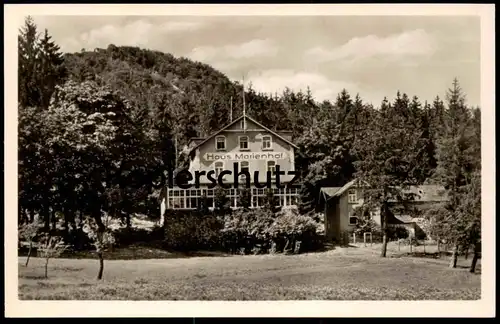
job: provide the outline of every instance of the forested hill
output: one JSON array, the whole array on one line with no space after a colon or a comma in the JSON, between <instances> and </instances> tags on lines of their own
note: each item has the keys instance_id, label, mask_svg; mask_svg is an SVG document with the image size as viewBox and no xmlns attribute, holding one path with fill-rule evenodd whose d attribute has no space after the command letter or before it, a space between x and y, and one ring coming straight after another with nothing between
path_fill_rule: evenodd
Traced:
<instances>
[{"instance_id":1,"label":"forested hill","mask_svg":"<svg viewBox=\"0 0 500 324\"><path fill-rule=\"evenodd\" d=\"M230 118L231 102L233 107L233 116L237 118L242 112L242 86L229 80L227 76L206 64L192 61L186 58L177 58L170 54L133 47L119 47L110 44L106 49L99 49L64 55L64 63L70 79L77 82L93 80L102 85L108 85L118 94L127 99L131 104L130 116L137 122L147 127L156 126L162 120L168 121L169 125L165 125L178 135L181 144L186 142L190 137L205 136L227 124ZM280 129L289 128L285 112L279 104L279 99L256 93L250 88L246 98L248 112L270 127Z\"/></svg>"}]
</instances>

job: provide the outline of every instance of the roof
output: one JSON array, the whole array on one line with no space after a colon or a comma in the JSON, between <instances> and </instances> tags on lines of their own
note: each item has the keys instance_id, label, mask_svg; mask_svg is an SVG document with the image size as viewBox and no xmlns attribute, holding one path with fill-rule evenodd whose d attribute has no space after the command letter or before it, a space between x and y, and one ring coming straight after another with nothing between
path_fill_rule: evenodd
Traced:
<instances>
[{"instance_id":1,"label":"roof","mask_svg":"<svg viewBox=\"0 0 500 324\"><path fill-rule=\"evenodd\" d=\"M412 186L407 189L403 190L404 193L409 194L413 194L413 202L443 202L448 200L448 197L446 191L443 186L439 185L421 185L419 186ZM322 195L326 195L325 199L327 200L331 198L341 196L344 192L352 187L356 184L356 179L349 182L341 187L324 187L319 190L324 194Z\"/></svg>"},{"instance_id":2,"label":"roof","mask_svg":"<svg viewBox=\"0 0 500 324\"><path fill-rule=\"evenodd\" d=\"M409 193L414 194L414 201L427 202L443 202L448 200L448 196L446 191L444 187L440 185L421 185L419 186L413 186L408 189L402 191L405 193Z\"/></svg>"},{"instance_id":3,"label":"roof","mask_svg":"<svg viewBox=\"0 0 500 324\"><path fill-rule=\"evenodd\" d=\"M188 140L191 141L203 140L206 138L202 137L192 137Z\"/></svg>"},{"instance_id":4,"label":"roof","mask_svg":"<svg viewBox=\"0 0 500 324\"><path fill-rule=\"evenodd\" d=\"M327 195L331 197L332 197L343 187L323 187L325 188L321 188L321 191Z\"/></svg>"},{"instance_id":5,"label":"roof","mask_svg":"<svg viewBox=\"0 0 500 324\"><path fill-rule=\"evenodd\" d=\"M413 217L409 215L394 215L393 223L392 221L391 224L398 223L406 223L404 224L412 223L414 222ZM397 221L395 222L394 223L394 218Z\"/></svg>"},{"instance_id":6,"label":"roof","mask_svg":"<svg viewBox=\"0 0 500 324\"><path fill-rule=\"evenodd\" d=\"M244 118L248 119L249 120L265 130L279 138L294 147L298 149L298 147L293 143L276 132L264 126L249 116L243 115L234 120L234 121L225 126L218 131L212 134L199 143L191 149L190 149L189 153L190 153L205 143L233 125Z\"/></svg>"},{"instance_id":7,"label":"roof","mask_svg":"<svg viewBox=\"0 0 500 324\"><path fill-rule=\"evenodd\" d=\"M354 186L357 182L357 178L349 182L343 186L341 187L324 187L320 189L320 192L329 197L329 198L324 197L327 199L340 196L347 190Z\"/></svg>"}]
</instances>

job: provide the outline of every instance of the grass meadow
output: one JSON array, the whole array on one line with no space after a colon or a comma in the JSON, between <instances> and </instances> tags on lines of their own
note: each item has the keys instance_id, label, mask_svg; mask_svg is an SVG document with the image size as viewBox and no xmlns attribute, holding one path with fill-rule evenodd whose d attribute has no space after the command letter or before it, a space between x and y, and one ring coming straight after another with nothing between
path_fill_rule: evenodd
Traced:
<instances>
[{"instance_id":1,"label":"grass meadow","mask_svg":"<svg viewBox=\"0 0 500 324\"><path fill-rule=\"evenodd\" d=\"M448 258L412 257L395 245L390 245L387 258L379 258L379 245L366 246L360 244L346 248L336 248L330 251L296 255L208 256L180 257L162 251L161 258L118 260L110 254L105 262L103 281L97 281L98 259L50 259L48 277L44 279L44 259L31 258L28 268L24 266L25 257L19 257L19 299L24 300L469 300L480 299L481 264L479 260L476 274L468 273L469 260L459 259L458 268L447 268ZM154 251L149 250L151 257Z\"/></svg>"}]
</instances>

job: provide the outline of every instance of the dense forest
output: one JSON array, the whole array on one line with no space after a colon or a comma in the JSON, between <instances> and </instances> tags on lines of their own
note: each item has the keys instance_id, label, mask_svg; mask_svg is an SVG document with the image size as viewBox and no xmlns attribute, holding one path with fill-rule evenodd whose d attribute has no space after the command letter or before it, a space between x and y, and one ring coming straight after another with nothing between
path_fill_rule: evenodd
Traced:
<instances>
[{"instance_id":1,"label":"dense forest","mask_svg":"<svg viewBox=\"0 0 500 324\"><path fill-rule=\"evenodd\" d=\"M140 48L110 45L106 48L63 54L47 32L41 33L29 17L19 35L19 224L32 223L38 214L45 232L55 230L57 223L63 223L64 232L76 231L88 216L95 221L98 231L106 231L100 215L104 212L130 226L130 216L135 213L145 214L154 219L159 217L159 194L166 181L166 171L186 161L181 149L191 137L203 137L229 123L231 109L235 118L242 113L244 91L248 114L271 129L292 131L293 140L300 148L299 168L302 172L302 186L299 212L304 217L314 212L318 190L322 186L340 186L356 177L373 184L367 200L384 208L395 187L428 183L443 184L450 193L451 201L431 216L437 232L459 246L479 243L480 237L480 171L481 167L480 142L481 109L467 105L458 80L451 80L446 98L437 97L431 102L423 102L415 96L396 91L376 106L364 103L361 94L352 94L346 89L340 92L335 100L317 102L308 89L297 92L287 89L283 93L265 94L228 79L224 74L205 64L165 53ZM174 146L177 141L179 157Z\"/></svg>"}]
</instances>

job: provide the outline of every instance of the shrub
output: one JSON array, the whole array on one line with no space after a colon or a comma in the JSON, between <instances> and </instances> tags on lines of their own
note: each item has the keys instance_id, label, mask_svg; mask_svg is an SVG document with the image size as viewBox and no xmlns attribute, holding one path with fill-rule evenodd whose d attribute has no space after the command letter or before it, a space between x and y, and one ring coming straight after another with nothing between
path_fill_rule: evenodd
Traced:
<instances>
[{"instance_id":1,"label":"shrub","mask_svg":"<svg viewBox=\"0 0 500 324\"><path fill-rule=\"evenodd\" d=\"M247 188L244 188L239 191L238 204L245 210L249 210L251 206L251 189Z\"/></svg>"},{"instance_id":2,"label":"shrub","mask_svg":"<svg viewBox=\"0 0 500 324\"><path fill-rule=\"evenodd\" d=\"M99 261L99 269L97 277L98 281L102 279L104 267L104 255L103 253L106 249L111 248L115 245L116 241L114 236L112 230L108 228L103 224L99 224L95 219L91 218L86 218L83 223L82 230L88 237L92 243L95 248ZM108 225L108 222L104 223Z\"/></svg>"},{"instance_id":3,"label":"shrub","mask_svg":"<svg viewBox=\"0 0 500 324\"><path fill-rule=\"evenodd\" d=\"M322 226L310 216L300 215L296 209L285 209L275 214L267 209L256 209L249 211L238 210L225 218L223 233L223 246L228 250L235 252L243 249L247 253L258 251L258 253L270 253L292 251L298 254L298 248L305 250L311 250L319 247L323 242L319 233Z\"/></svg>"},{"instance_id":4,"label":"shrub","mask_svg":"<svg viewBox=\"0 0 500 324\"><path fill-rule=\"evenodd\" d=\"M406 228L397 226L393 227L391 226L387 228L387 234L388 240L396 241L397 240L401 239L405 239L409 238L410 234L408 230Z\"/></svg>"},{"instance_id":5,"label":"shrub","mask_svg":"<svg viewBox=\"0 0 500 324\"><path fill-rule=\"evenodd\" d=\"M63 238L58 236L51 236L48 234L46 234L40 238L40 243L38 248L38 252L41 257L45 259L45 263L44 267L45 271L45 278L48 278L48 266L50 258L56 258L60 256L68 247L64 242Z\"/></svg>"},{"instance_id":6,"label":"shrub","mask_svg":"<svg viewBox=\"0 0 500 324\"><path fill-rule=\"evenodd\" d=\"M177 250L194 250L202 248L214 249L220 246L221 229L223 228L223 221L213 213L203 214L198 211L169 211L165 219L165 237L164 239L165 247Z\"/></svg>"},{"instance_id":7,"label":"shrub","mask_svg":"<svg viewBox=\"0 0 500 324\"><path fill-rule=\"evenodd\" d=\"M317 249L323 245L321 231L324 225L308 215L300 215L296 209L285 209L277 213L273 213L266 208L249 210L239 209L224 215L219 215L217 211L205 214L195 211L171 211L166 215L164 247L177 250L218 249L240 254L280 252L287 250L296 252Z\"/></svg>"},{"instance_id":8,"label":"shrub","mask_svg":"<svg viewBox=\"0 0 500 324\"><path fill-rule=\"evenodd\" d=\"M116 240L116 244L121 247L126 246L133 244L140 243L147 243L164 239L164 231L162 227L157 225L152 228L148 229L142 228L133 228L135 227L127 228L125 227L113 230L113 234Z\"/></svg>"},{"instance_id":9,"label":"shrub","mask_svg":"<svg viewBox=\"0 0 500 324\"><path fill-rule=\"evenodd\" d=\"M20 243L24 240L28 245L28 252L27 259L25 265L25 266L29 266L28 265L37 236L38 235L40 230L43 226L42 221L41 223L38 218L33 222L22 225L19 229L19 238L21 239Z\"/></svg>"},{"instance_id":10,"label":"shrub","mask_svg":"<svg viewBox=\"0 0 500 324\"><path fill-rule=\"evenodd\" d=\"M225 217L224 222L224 227L222 231L222 244L223 248L234 253L237 250L242 248L248 253L258 244L262 244L259 251L265 250L269 241L266 230L272 223L274 220L273 214L267 210L263 209L256 209L252 210L237 210L233 213Z\"/></svg>"},{"instance_id":11,"label":"shrub","mask_svg":"<svg viewBox=\"0 0 500 324\"><path fill-rule=\"evenodd\" d=\"M292 208L288 209L285 209L277 213L277 217L273 223L268 229L267 232L272 240L284 242L283 251L284 252L288 249L295 249L295 247L298 242L302 242L304 249L308 247L312 247L307 245L317 236L320 228L321 228L320 224L311 217L307 215L301 215L296 208Z\"/></svg>"},{"instance_id":12,"label":"shrub","mask_svg":"<svg viewBox=\"0 0 500 324\"><path fill-rule=\"evenodd\" d=\"M230 213L231 210L230 207L231 206L229 198L227 197L227 193L225 189L221 187L217 186L214 190L215 197L214 198L215 211L217 215L224 215Z\"/></svg>"}]
</instances>

